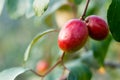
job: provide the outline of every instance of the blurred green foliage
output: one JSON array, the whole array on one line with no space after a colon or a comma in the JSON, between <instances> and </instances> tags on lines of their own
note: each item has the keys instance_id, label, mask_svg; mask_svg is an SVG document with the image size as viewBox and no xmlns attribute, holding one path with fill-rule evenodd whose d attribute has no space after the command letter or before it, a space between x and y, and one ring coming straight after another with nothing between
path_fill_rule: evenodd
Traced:
<instances>
[{"instance_id":1,"label":"blurred green foliage","mask_svg":"<svg viewBox=\"0 0 120 80\"><path fill-rule=\"evenodd\" d=\"M6 0L4 3L4 0L0 0L0 14L1 12L0 21L0 71L4 70L5 69L18 66L22 66L23 64L24 53L29 43L31 42L35 35L46 30L53 28L58 28L58 26L56 22L55 15L56 10L65 5L67 4L67 0L51 0L47 10L45 12L41 17L36 17L33 9L33 5L32 4L34 0ZM83 62L87 64L90 63L89 66L93 74L92 79L93 80L107 80L105 79L112 80L119 80L120 78L120 67L115 69L105 67L105 73L101 73L98 71L99 65L93 60L97 60L94 57L94 51L97 55L102 53L106 58L105 58L105 62L120 63L120 43L108 39L108 43L104 44L105 41L101 41L100 43L95 41L91 41L91 37L90 39L89 37L88 42L84 48L77 52L73 55L66 55L65 58L65 63L69 62L73 60L77 60L78 58L81 59L77 61L81 62L79 63ZM27 64L26 62L27 67L34 69L35 69L36 63L40 60L44 59L48 60L51 64L50 66L54 65L61 54L61 52L58 47L57 42L57 38L58 32L54 33L50 33L50 34L45 36L39 41L34 45L30 53L31 53L30 60L29 58ZM107 22L107 10L111 2L111 0L91 0L86 16L94 14L94 15L98 15L105 19ZM56 80L60 77L63 72L63 71L60 65L57 68L50 73L46 79L47 80ZM39 80L40 78L35 75L29 72L17 77L16 80ZM86 0L80 0L81 1L79 4L77 3L77 17L79 18L81 15L85 6ZM104 62L103 58L102 60L102 64ZM78 0L75 0L75 4ZM97 65L97 68L93 67ZM106 50L107 47L107 52ZM54 75L57 74L56 76Z\"/></svg>"}]
</instances>

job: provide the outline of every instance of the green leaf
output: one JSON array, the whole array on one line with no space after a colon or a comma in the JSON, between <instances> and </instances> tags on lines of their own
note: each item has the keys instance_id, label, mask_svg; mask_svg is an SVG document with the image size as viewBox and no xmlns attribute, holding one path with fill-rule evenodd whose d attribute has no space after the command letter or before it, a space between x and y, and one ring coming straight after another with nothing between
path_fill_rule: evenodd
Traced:
<instances>
[{"instance_id":1,"label":"green leaf","mask_svg":"<svg viewBox=\"0 0 120 80\"><path fill-rule=\"evenodd\" d=\"M33 6L35 13L37 16L41 16L47 9L48 8L49 0L34 0L33 5Z\"/></svg>"},{"instance_id":2,"label":"green leaf","mask_svg":"<svg viewBox=\"0 0 120 80\"><path fill-rule=\"evenodd\" d=\"M111 33L112 33L113 37L115 40L120 42L120 0L112 0L112 2L110 6L109 7L107 14L107 18L110 29Z\"/></svg>"},{"instance_id":3,"label":"green leaf","mask_svg":"<svg viewBox=\"0 0 120 80\"><path fill-rule=\"evenodd\" d=\"M46 24L45 19L46 21L47 17L52 16L54 18L54 14L53 13L63 5L65 5L67 2L67 0L51 0L49 4L49 6L45 13L39 18L36 19L40 21L39 22L43 23L41 24ZM56 20L52 20L54 21ZM52 22L54 23L56 22Z\"/></svg>"},{"instance_id":4,"label":"green leaf","mask_svg":"<svg viewBox=\"0 0 120 80\"><path fill-rule=\"evenodd\" d=\"M55 29L51 29L49 30L48 30L38 34L30 43L27 48L24 55L24 61L26 62L27 61L30 54L31 49L36 42L42 38L40 37L42 37L47 34L51 32L57 31Z\"/></svg>"},{"instance_id":5,"label":"green leaf","mask_svg":"<svg viewBox=\"0 0 120 80\"><path fill-rule=\"evenodd\" d=\"M9 14L10 17L14 19L18 18L24 15L26 10L26 1L24 0L7 0L6 4L7 2L7 10Z\"/></svg>"},{"instance_id":6,"label":"green leaf","mask_svg":"<svg viewBox=\"0 0 120 80\"><path fill-rule=\"evenodd\" d=\"M108 36L108 38L100 42L98 41L93 40L95 41L91 41L91 47L93 51L94 56L97 61L100 65L103 65L104 61L105 58L109 47L110 43L112 39L111 36Z\"/></svg>"},{"instance_id":7,"label":"green leaf","mask_svg":"<svg viewBox=\"0 0 120 80\"><path fill-rule=\"evenodd\" d=\"M77 6L78 5L83 1L81 0L74 0L74 2Z\"/></svg>"},{"instance_id":8,"label":"green leaf","mask_svg":"<svg viewBox=\"0 0 120 80\"><path fill-rule=\"evenodd\" d=\"M29 69L21 67L15 67L13 68L7 69L1 72L0 73L0 80L15 80L16 77L25 72L29 70Z\"/></svg>"},{"instance_id":9,"label":"green leaf","mask_svg":"<svg viewBox=\"0 0 120 80\"><path fill-rule=\"evenodd\" d=\"M70 68L70 72L68 76L68 79L66 80L91 80L92 74L89 68L85 65L81 63L77 63L79 64L73 66Z\"/></svg>"},{"instance_id":10,"label":"green leaf","mask_svg":"<svg viewBox=\"0 0 120 80\"><path fill-rule=\"evenodd\" d=\"M81 61L82 62L88 66L95 69L99 69L100 67L99 63L97 62L93 54L93 52L94 51L90 50L86 52L85 51L85 55L84 53L82 54L80 59Z\"/></svg>"},{"instance_id":11,"label":"green leaf","mask_svg":"<svg viewBox=\"0 0 120 80\"><path fill-rule=\"evenodd\" d=\"M42 21L44 18L45 20L45 18L53 13L63 5L67 3L67 0L51 0L47 11L42 15L44 16L41 16Z\"/></svg>"},{"instance_id":12,"label":"green leaf","mask_svg":"<svg viewBox=\"0 0 120 80\"><path fill-rule=\"evenodd\" d=\"M0 15L1 15L3 8L5 1L6 0L0 0Z\"/></svg>"}]
</instances>

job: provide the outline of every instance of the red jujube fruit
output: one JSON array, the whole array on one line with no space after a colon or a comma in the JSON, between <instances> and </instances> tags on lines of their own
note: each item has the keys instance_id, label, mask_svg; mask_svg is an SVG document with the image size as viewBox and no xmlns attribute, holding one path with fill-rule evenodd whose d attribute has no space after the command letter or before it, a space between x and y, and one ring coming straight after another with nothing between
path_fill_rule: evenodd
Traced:
<instances>
[{"instance_id":1,"label":"red jujube fruit","mask_svg":"<svg viewBox=\"0 0 120 80\"><path fill-rule=\"evenodd\" d=\"M88 16L86 19L86 23L88 28L89 34L90 37L96 40L104 40L107 36L109 32L108 26L104 19L101 18L97 16L93 15L92 16Z\"/></svg>"},{"instance_id":2,"label":"red jujube fruit","mask_svg":"<svg viewBox=\"0 0 120 80\"><path fill-rule=\"evenodd\" d=\"M74 52L78 50L82 47L83 47L83 46L85 43L88 37L88 30L86 26L86 23L84 21L77 19L71 19L73 20L69 20L63 27L60 31L58 38L58 44L61 49L65 52L70 53Z\"/></svg>"}]
</instances>

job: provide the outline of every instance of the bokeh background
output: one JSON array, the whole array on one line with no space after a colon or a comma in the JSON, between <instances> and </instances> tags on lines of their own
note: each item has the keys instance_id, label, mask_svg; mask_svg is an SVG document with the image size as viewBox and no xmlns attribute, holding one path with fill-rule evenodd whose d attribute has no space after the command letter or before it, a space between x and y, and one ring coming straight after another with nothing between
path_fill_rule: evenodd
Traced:
<instances>
[{"instance_id":1,"label":"bokeh background","mask_svg":"<svg viewBox=\"0 0 120 80\"><path fill-rule=\"evenodd\" d=\"M40 17L35 16L31 8L32 5L29 7L27 7L31 9L26 14L21 15L21 14L16 15L12 15L11 12L13 9L13 13L18 14L14 12L14 0L11 0L11 3L10 2L10 0L6 0L3 8L2 13L0 16L0 71L4 70L5 69L13 67L20 66L23 64L23 59L24 53L28 45L34 37L35 35L48 29L55 28L59 28L59 26L63 25L64 22L60 22L63 21L67 21L63 19L66 18L68 18L69 19L74 17L73 12L72 14L71 8L67 7L64 5L66 1L67 0L51 0L50 4L47 11ZM35 66L39 60L48 59L50 60L51 66L53 65L61 54L60 55L60 51L57 45L57 37L58 33L57 32L55 33L51 33L42 38L33 48L31 52L31 55L29 61L27 62L27 66L34 69L36 67ZM104 68L99 71L97 70L93 70L93 75L92 80L119 80L120 78L120 43L119 43L112 39L110 45L108 49L107 54L105 61L106 62L110 62L114 64L117 64L118 67L114 68L110 68L108 67ZM105 19L107 21L106 17L107 15L107 11L108 7L111 2L111 0L91 0L87 13L87 15L92 15L90 14L98 15ZM39 80L40 78L30 72L23 74L15 79L17 80ZM60 73L62 73L62 71L60 67L58 67L50 74L51 78L50 80L57 79L60 77ZM78 10L78 11L76 15L77 18L79 18L83 11L84 5L85 7L86 0L81 0L81 2L78 6L77 4ZM16 0L18 1L17 4L25 4L25 1L23 0ZM26 4L32 4L33 1L34 0L26 0ZM9 6L10 8L9 3L12 4L13 4L12 10L10 12ZM16 9L24 9L26 5L22 6L20 6ZM54 78L53 74L52 77L51 75L52 73L56 73L59 75ZM79 51L82 52L82 50ZM59 7L61 6L62 8ZM20 10L23 11L25 10Z\"/></svg>"}]
</instances>

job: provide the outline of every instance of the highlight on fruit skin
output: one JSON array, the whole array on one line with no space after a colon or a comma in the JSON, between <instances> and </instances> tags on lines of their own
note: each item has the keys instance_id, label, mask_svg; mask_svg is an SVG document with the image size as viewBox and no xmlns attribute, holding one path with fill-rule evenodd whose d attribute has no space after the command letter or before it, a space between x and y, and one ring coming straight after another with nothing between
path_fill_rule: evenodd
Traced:
<instances>
[{"instance_id":1,"label":"highlight on fruit skin","mask_svg":"<svg viewBox=\"0 0 120 80\"><path fill-rule=\"evenodd\" d=\"M72 19L70 20L64 25L60 31L58 38L58 45L61 49L67 53L71 53L75 52L81 48L83 47L87 40L88 36L88 30L85 22L81 20L77 19Z\"/></svg>"},{"instance_id":2,"label":"highlight on fruit skin","mask_svg":"<svg viewBox=\"0 0 120 80\"><path fill-rule=\"evenodd\" d=\"M85 20L88 28L89 34L90 37L96 40L103 40L108 36L109 32L108 24L105 22L105 20L100 17L95 15L90 15L92 16L88 16Z\"/></svg>"},{"instance_id":3,"label":"highlight on fruit skin","mask_svg":"<svg viewBox=\"0 0 120 80\"><path fill-rule=\"evenodd\" d=\"M38 62L36 66L36 69L37 73L42 74L43 74L47 71L49 67L49 63L47 61L43 60L42 60Z\"/></svg>"}]
</instances>

